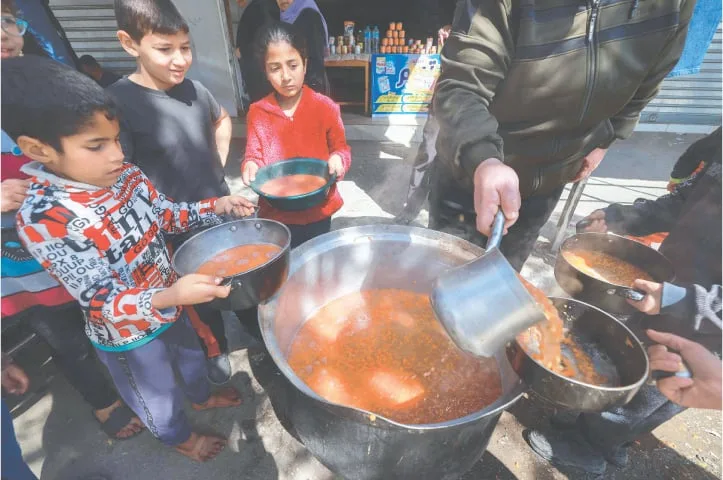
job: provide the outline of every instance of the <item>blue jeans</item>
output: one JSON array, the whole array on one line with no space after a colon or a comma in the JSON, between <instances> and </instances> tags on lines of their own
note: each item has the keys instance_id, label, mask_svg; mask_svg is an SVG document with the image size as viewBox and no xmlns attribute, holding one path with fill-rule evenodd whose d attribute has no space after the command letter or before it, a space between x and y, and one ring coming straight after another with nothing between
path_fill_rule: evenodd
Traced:
<instances>
[{"instance_id":1,"label":"blue jeans","mask_svg":"<svg viewBox=\"0 0 723 480\"><path fill-rule=\"evenodd\" d=\"M23 459L21 450L16 438L10 411L4 401L0 399L2 430L1 461L2 459L2 478L10 480L37 480L37 478L30 469Z\"/></svg>"}]
</instances>

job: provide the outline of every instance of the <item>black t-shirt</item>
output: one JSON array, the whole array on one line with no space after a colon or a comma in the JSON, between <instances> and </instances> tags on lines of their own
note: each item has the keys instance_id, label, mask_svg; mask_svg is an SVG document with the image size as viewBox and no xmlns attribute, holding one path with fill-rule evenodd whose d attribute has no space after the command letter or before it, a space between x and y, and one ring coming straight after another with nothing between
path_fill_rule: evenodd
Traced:
<instances>
[{"instance_id":1,"label":"black t-shirt","mask_svg":"<svg viewBox=\"0 0 723 480\"><path fill-rule=\"evenodd\" d=\"M102 74L101 79L97 82L101 87L106 88L122 78L120 76L110 71L104 70Z\"/></svg>"},{"instance_id":2,"label":"black t-shirt","mask_svg":"<svg viewBox=\"0 0 723 480\"><path fill-rule=\"evenodd\" d=\"M224 179L224 173L215 142L215 125L221 119L222 108L206 88L200 83L189 79L167 91L153 90L139 85L124 77L106 89L117 101L121 115L121 143L127 160L139 166L159 191L176 201L193 202L212 197L229 195L229 188Z\"/></svg>"}]
</instances>

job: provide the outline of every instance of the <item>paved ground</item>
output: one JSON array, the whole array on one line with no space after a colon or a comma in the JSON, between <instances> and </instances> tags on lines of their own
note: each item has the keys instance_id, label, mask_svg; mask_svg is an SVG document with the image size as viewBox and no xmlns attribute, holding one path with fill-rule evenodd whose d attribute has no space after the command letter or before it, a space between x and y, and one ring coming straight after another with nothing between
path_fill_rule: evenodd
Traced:
<instances>
[{"instance_id":1,"label":"paved ground","mask_svg":"<svg viewBox=\"0 0 723 480\"><path fill-rule=\"evenodd\" d=\"M230 446L217 460L205 465L197 465L161 445L147 433L126 442L111 441L98 429L90 411L62 377L56 376L51 362L31 369L37 392L17 401L15 424L26 458L35 472L44 480L76 479L85 474L103 472L115 479L152 480L159 478L182 479L212 478L217 480L236 479L323 480L335 478L285 431L276 417L266 392L274 392L274 377L265 358L232 320L228 320L234 369L233 384L243 392L244 404L237 409L191 414L193 422L229 436ZM718 412L687 411L640 440L634 447L630 466L623 470L610 468L604 478L696 479L721 478L721 416ZM616 145L590 182L573 221L612 201L630 201L639 196L655 197L663 193L671 166L682 151L697 137L689 135L638 133L630 140ZM359 224L389 221L400 210L405 194L411 157L417 146L392 143L353 142L354 164L341 188L347 206L334 220L334 229ZM537 458L524 443L523 430L545 424L549 411L538 399L524 398L501 418L484 457L463 479L573 479L585 477L552 468ZM547 248L563 202L543 232L534 255L523 273L549 293L557 293L551 273L553 257ZM227 168L234 189L239 191L238 164L231 163ZM421 225L427 221L424 210L417 220Z\"/></svg>"}]
</instances>

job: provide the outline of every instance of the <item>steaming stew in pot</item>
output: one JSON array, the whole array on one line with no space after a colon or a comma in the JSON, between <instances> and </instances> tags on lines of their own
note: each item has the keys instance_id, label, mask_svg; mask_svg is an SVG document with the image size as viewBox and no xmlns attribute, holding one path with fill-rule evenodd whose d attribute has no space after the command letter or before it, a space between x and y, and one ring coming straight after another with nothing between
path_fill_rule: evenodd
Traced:
<instances>
[{"instance_id":1,"label":"steaming stew in pot","mask_svg":"<svg viewBox=\"0 0 723 480\"><path fill-rule=\"evenodd\" d=\"M293 339L288 357L289 366L315 392L330 402L366 410L404 424L427 424L453 420L481 410L498 399L502 393L499 369L495 358L477 358L458 349L435 317L429 298L426 294L394 289L376 289L349 294L328 303L311 316Z\"/></svg>"},{"instance_id":2,"label":"steaming stew in pot","mask_svg":"<svg viewBox=\"0 0 723 480\"><path fill-rule=\"evenodd\" d=\"M527 354L549 370L559 374L588 384L613 387L618 385L617 375L613 373L610 377L597 371L594 361L591 357L564 328L564 323L557 309L550 299L540 290L523 278L518 276L522 282L544 312L547 320L539 323L518 335L517 339L518 343Z\"/></svg>"},{"instance_id":3,"label":"steaming stew in pot","mask_svg":"<svg viewBox=\"0 0 723 480\"><path fill-rule=\"evenodd\" d=\"M249 271L266 263L276 257L281 250L279 246L271 244L248 244L235 247L222 251L204 263L198 268L197 273L222 277L228 277L240 274Z\"/></svg>"},{"instance_id":4,"label":"steaming stew in pot","mask_svg":"<svg viewBox=\"0 0 723 480\"><path fill-rule=\"evenodd\" d=\"M650 275L638 267L606 253L588 250L571 250L562 252L563 258L574 267L583 273L601 281L613 284L631 288L636 278L650 281L654 281Z\"/></svg>"}]
</instances>

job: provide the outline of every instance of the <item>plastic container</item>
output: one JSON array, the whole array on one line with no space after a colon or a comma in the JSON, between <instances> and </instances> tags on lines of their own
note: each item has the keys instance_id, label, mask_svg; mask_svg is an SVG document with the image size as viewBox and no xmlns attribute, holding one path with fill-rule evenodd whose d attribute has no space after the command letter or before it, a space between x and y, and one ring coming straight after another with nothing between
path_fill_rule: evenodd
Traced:
<instances>
[{"instance_id":1,"label":"plastic container","mask_svg":"<svg viewBox=\"0 0 723 480\"><path fill-rule=\"evenodd\" d=\"M273 163L262 168L258 171L255 179L250 186L256 193L274 207L281 210L294 211L304 210L316 206L325 200L331 186L336 180L336 175L329 175L328 162L319 159L307 158L295 158L284 161ZM295 174L314 175L325 179L326 183L321 187L311 192L300 195L290 196L280 196L268 195L262 191L262 187L265 182L276 178Z\"/></svg>"},{"instance_id":2,"label":"plastic container","mask_svg":"<svg viewBox=\"0 0 723 480\"><path fill-rule=\"evenodd\" d=\"M355 42L354 33L355 22L351 21L344 21L344 38L348 45L354 46Z\"/></svg>"},{"instance_id":3,"label":"plastic container","mask_svg":"<svg viewBox=\"0 0 723 480\"><path fill-rule=\"evenodd\" d=\"M380 33L378 26L375 25L372 31L372 53L379 53L379 49Z\"/></svg>"}]
</instances>

